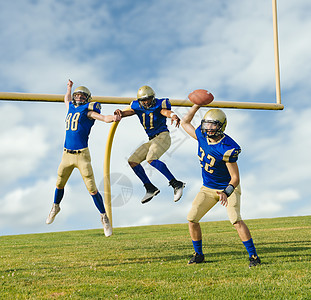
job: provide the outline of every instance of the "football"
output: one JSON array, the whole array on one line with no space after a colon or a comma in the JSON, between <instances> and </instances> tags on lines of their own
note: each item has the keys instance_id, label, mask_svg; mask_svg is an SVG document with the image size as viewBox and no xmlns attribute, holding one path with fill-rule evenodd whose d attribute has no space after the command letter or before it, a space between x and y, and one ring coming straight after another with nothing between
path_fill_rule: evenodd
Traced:
<instances>
[{"instance_id":1,"label":"football","mask_svg":"<svg viewBox=\"0 0 311 300\"><path fill-rule=\"evenodd\" d=\"M204 89L196 89L188 95L188 99L193 103L199 105L206 105L210 103L214 100L214 96L211 93Z\"/></svg>"}]
</instances>

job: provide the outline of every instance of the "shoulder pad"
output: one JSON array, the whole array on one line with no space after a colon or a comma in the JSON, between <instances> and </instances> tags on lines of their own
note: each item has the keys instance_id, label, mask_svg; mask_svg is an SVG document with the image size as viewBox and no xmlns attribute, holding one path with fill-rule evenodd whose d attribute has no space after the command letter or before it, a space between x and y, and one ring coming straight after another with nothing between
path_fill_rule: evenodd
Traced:
<instances>
[{"instance_id":1,"label":"shoulder pad","mask_svg":"<svg viewBox=\"0 0 311 300\"><path fill-rule=\"evenodd\" d=\"M97 102L90 102L88 106L88 110L94 111L100 113L101 109L101 104Z\"/></svg>"}]
</instances>

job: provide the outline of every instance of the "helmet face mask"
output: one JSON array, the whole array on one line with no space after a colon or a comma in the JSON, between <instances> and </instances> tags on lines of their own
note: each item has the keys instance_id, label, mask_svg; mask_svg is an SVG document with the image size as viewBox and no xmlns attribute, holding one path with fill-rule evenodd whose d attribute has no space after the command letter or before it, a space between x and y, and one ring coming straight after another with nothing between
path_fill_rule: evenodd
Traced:
<instances>
[{"instance_id":1,"label":"helmet face mask","mask_svg":"<svg viewBox=\"0 0 311 300\"><path fill-rule=\"evenodd\" d=\"M204 116L201 122L201 131L203 135L208 137L211 138L216 138L221 137L224 135L224 131L226 127L227 121L225 113L222 110L218 109L210 109Z\"/></svg>"},{"instance_id":2,"label":"helmet face mask","mask_svg":"<svg viewBox=\"0 0 311 300\"><path fill-rule=\"evenodd\" d=\"M85 86L81 86L77 88L73 91L72 101L75 106L77 106L83 105L89 102L92 98L91 99L91 94L88 88L84 87Z\"/></svg>"},{"instance_id":3,"label":"helmet face mask","mask_svg":"<svg viewBox=\"0 0 311 300\"><path fill-rule=\"evenodd\" d=\"M147 86L142 86L138 91L137 95L137 99L141 107L148 109L152 107L156 104L155 93L151 87Z\"/></svg>"},{"instance_id":4,"label":"helmet face mask","mask_svg":"<svg viewBox=\"0 0 311 300\"><path fill-rule=\"evenodd\" d=\"M222 135L223 133L221 130L221 128L222 124L218 121L207 120L207 121L203 119L201 122L201 132L206 136L210 138L214 138Z\"/></svg>"},{"instance_id":5,"label":"helmet face mask","mask_svg":"<svg viewBox=\"0 0 311 300\"><path fill-rule=\"evenodd\" d=\"M145 107L143 108L148 109L154 106L155 104L155 100L154 96L149 96L149 97L137 99L139 102L140 106Z\"/></svg>"},{"instance_id":6,"label":"helmet face mask","mask_svg":"<svg viewBox=\"0 0 311 300\"><path fill-rule=\"evenodd\" d=\"M73 100L76 106L77 105L82 105L88 102L87 99L88 98L86 94L84 93L75 93L73 96Z\"/></svg>"}]
</instances>

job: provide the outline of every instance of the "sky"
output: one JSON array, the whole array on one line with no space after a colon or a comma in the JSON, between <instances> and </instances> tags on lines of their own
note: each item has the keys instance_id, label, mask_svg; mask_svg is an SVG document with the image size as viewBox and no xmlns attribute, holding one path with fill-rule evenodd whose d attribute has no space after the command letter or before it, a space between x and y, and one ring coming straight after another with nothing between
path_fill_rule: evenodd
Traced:
<instances>
[{"instance_id":1,"label":"sky","mask_svg":"<svg viewBox=\"0 0 311 300\"><path fill-rule=\"evenodd\" d=\"M74 82L74 88L84 84L96 96L135 97L139 87L148 84L154 89L158 98L187 99L187 95L195 89L202 88L211 91L217 101L237 101L274 103L276 98L271 1L239 0L232 1L138 0L99 1L18 0L0 2L0 65L0 92L13 92L53 94L65 94L68 78ZM309 0L278 0L278 24L282 103L286 106L283 111L224 109L228 120L226 131L242 148L238 163L240 171L242 192L241 212L244 220L251 219L311 215L310 190L311 162L306 158L311 148L311 104L310 100L311 48L311 4ZM52 225L46 225L45 221L52 206L58 166L61 160L64 142L66 109L64 103L51 103L12 101L0 101L0 235L9 235L102 228L99 215L77 169L73 173L66 186L60 212ZM113 227L124 227L163 224L187 223L186 217L195 196L202 184L196 141L188 136L183 129L168 125L172 139L172 146L162 158L177 179L187 182L182 199L175 204L173 200L173 189L169 187L166 178L150 166L143 164L150 179L162 191L150 202L143 205L139 202L146 191L127 163L128 158L147 138L135 115L122 120L118 126L113 143L111 165ZM111 124L96 121L90 134L89 145L97 186L103 195L103 169L105 146ZM228 220L225 208L218 204L202 218L202 222ZM112 114L116 108L124 109L125 105L104 104L101 114ZM197 127L207 109L201 108L192 123ZM174 111L182 118L189 108L173 107Z\"/></svg>"}]
</instances>

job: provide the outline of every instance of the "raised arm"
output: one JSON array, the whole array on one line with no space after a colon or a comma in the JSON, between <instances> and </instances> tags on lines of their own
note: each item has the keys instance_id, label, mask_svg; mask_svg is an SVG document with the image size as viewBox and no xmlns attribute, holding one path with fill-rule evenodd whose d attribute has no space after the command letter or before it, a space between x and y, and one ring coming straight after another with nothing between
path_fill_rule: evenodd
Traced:
<instances>
[{"instance_id":1,"label":"raised arm","mask_svg":"<svg viewBox=\"0 0 311 300\"><path fill-rule=\"evenodd\" d=\"M192 137L197 140L196 134L195 133L195 129L191 122L196 112L199 110L200 106L195 104L189 109L189 110L186 115L185 114L181 121L181 125L186 132Z\"/></svg>"},{"instance_id":2,"label":"raised arm","mask_svg":"<svg viewBox=\"0 0 311 300\"><path fill-rule=\"evenodd\" d=\"M73 84L73 83L69 78L67 85L67 91L64 98L64 102L68 111L69 108L69 103L72 99L71 92Z\"/></svg>"}]
</instances>

